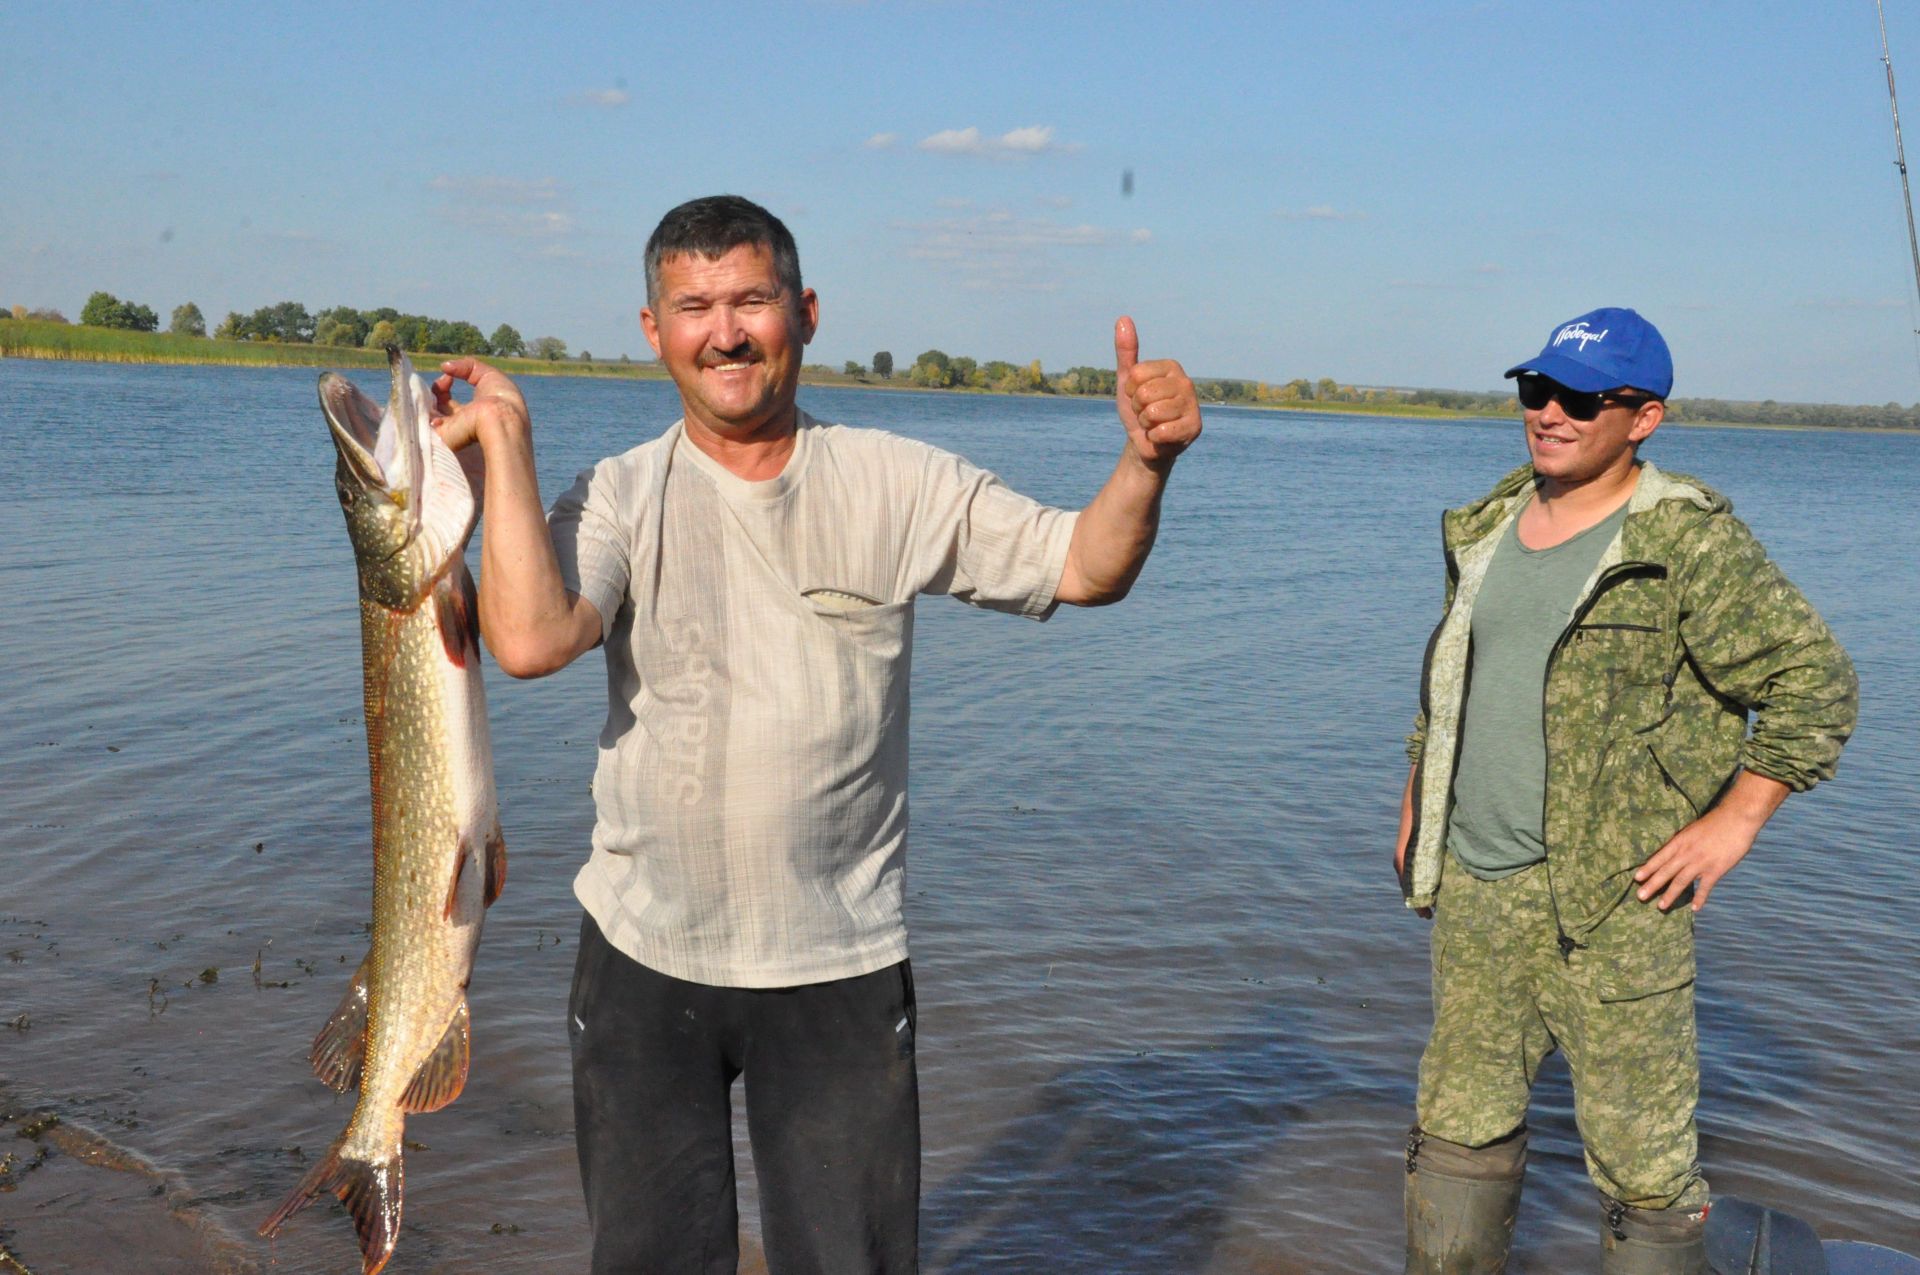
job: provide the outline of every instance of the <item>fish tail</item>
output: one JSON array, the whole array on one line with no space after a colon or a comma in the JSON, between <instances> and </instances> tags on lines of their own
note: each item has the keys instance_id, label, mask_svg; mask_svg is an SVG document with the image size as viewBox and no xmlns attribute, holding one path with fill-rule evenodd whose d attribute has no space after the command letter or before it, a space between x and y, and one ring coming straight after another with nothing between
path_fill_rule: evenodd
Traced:
<instances>
[{"instance_id":1,"label":"fish tail","mask_svg":"<svg viewBox=\"0 0 1920 1275\"><path fill-rule=\"evenodd\" d=\"M384 1165L341 1155L341 1143L336 1143L257 1231L262 1237L273 1237L287 1220L311 1203L323 1190L333 1193L346 1205L355 1225L363 1257L363 1275L375 1275L388 1263L398 1238L402 1205L402 1161L398 1155Z\"/></svg>"}]
</instances>

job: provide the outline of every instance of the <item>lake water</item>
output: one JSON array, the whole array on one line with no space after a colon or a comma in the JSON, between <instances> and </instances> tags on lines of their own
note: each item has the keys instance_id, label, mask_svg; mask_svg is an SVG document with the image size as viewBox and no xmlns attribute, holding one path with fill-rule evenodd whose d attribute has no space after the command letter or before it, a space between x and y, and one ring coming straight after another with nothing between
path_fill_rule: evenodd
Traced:
<instances>
[{"instance_id":1,"label":"lake water","mask_svg":"<svg viewBox=\"0 0 1920 1275\"><path fill-rule=\"evenodd\" d=\"M1366 1272L1399 1270L1402 1145L1428 1013L1426 925L1404 910L1388 864L1421 649L1441 603L1438 511L1479 494L1523 456L1517 425L1215 411L1168 494L1160 547L1129 601L1036 625L927 598L918 619L909 889L925 1121L923 1251L929 1272ZM300 1215L272 1245L251 1234L352 1110L307 1073L305 1049L364 948L371 878L354 573L310 372L0 361L0 427L12 476L0 526L0 1023L0 1099L89 1125L173 1175L174 1201L209 1228L204 1269L357 1270L350 1224L331 1204ZM1862 724L1835 783L1792 799L1701 916L1702 1156L1715 1188L1793 1209L1832 1235L1920 1250L1916 877L1920 437L1674 428L1649 453L1724 490L1851 650L1864 683ZM467 1092L447 1111L410 1120L406 1218L392 1273L582 1271L586 1267L562 1013L579 919L569 883L588 846L592 765L605 694L598 655L543 683L488 676L510 882L489 920L472 986L475 1056ZM1121 443L1109 406L1079 402L805 389L802 405L823 418L884 427L963 452L1039 498L1076 507L1105 479ZM1516 1271L1593 1269L1597 1212L1581 1166L1565 1069L1555 1060L1539 1088ZM546 498L588 463L653 436L678 414L667 384L529 379ZM85 1253L20 1251L39 1275L158 1270L102 1217Z\"/></svg>"}]
</instances>

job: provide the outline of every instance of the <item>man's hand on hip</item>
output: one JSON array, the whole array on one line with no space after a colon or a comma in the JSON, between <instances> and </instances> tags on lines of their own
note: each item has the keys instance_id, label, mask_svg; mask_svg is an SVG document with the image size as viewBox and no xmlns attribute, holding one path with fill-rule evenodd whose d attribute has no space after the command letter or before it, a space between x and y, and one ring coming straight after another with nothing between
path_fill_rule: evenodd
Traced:
<instances>
[{"instance_id":1,"label":"man's hand on hip","mask_svg":"<svg viewBox=\"0 0 1920 1275\"><path fill-rule=\"evenodd\" d=\"M1789 789L1777 780L1742 770L1719 803L1675 834L1665 845L1634 873L1639 901L1653 901L1663 912L1670 908L1693 886L1692 910L1699 913L1714 885L1747 855L1761 829L1786 796Z\"/></svg>"}]
</instances>

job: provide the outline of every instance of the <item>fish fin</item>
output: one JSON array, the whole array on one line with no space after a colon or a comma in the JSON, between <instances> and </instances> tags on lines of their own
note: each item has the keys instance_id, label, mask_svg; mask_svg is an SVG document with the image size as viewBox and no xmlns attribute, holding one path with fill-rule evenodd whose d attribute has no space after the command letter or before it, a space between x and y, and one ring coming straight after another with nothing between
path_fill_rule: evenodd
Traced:
<instances>
[{"instance_id":1,"label":"fish fin","mask_svg":"<svg viewBox=\"0 0 1920 1275\"><path fill-rule=\"evenodd\" d=\"M462 571L465 581L445 580L435 586L433 592L437 628L447 657L455 667L466 668L472 655L477 654L477 603L470 575Z\"/></svg>"},{"instance_id":2,"label":"fish fin","mask_svg":"<svg viewBox=\"0 0 1920 1275\"><path fill-rule=\"evenodd\" d=\"M465 875L475 856L464 839L458 845L456 868L450 883L443 910L443 920L452 921L456 913L462 885Z\"/></svg>"},{"instance_id":3,"label":"fish fin","mask_svg":"<svg viewBox=\"0 0 1920 1275\"><path fill-rule=\"evenodd\" d=\"M398 1149L389 1163L381 1164L341 1157L338 1141L257 1231L263 1237L272 1238L285 1222L312 1202L322 1190L331 1192L344 1202L354 1222L363 1257L363 1275L375 1275L388 1263L396 1244L401 1220L403 1167Z\"/></svg>"},{"instance_id":4,"label":"fish fin","mask_svg":"<svg viewBox=\"0 0 1920 1275\"><path fill-rule=\"evenodd\" d=\"M485 847L486 877L484 895L484 904L489 907L499 898L502 892L507 873L506 849L502 832L496 822L487 840Z\"/></svg>"},{"instance_id":5,"label":"fish fin","mask_svg":"<svg viewBox=\"0 0 1920 1275\"><path fill-rule=\"evenodd\" d=\"M445 1033L431 1055L424 1062L400 1100L400 1108L409 1114L436 1111L451 1103L462 1091L467 1078L470 1058L470 1015L466 1000L462 998L452 1015Z\"/></svg>"},{"instance_id":6,"label":"fish fin","mask_svg":"<svg viewBox=\"0 0 1920 1275\"><path fill-rule=\"evenodd\" d=\"M315 1037L310 1050L310 1061L315 1075L338 1093L358 1086L365 1056L368 1003L368 971L371 958L370 953L358 966L341 1001Z\"/></svg>"}]
</instances>

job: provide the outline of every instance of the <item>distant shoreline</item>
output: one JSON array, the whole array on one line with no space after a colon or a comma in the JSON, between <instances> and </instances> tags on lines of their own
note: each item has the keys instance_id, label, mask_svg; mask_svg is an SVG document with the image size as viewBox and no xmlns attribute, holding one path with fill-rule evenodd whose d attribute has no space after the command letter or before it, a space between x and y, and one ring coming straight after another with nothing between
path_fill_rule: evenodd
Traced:
<instances>
[{"instance_id":1,"label":"distant shoreline","mask_svg":"<svg viewBox=\"0 0 1920 1275\"><path fill-rule=\"evenodd\" d=\"M236 341L158 333L131 332L30 320L0 320L0 357L130 365L386 369L383 350L261 341ZM1406 420L1502 420L1498 414L1433 405L1332 402L1203 402L1203 407L1224 407L1263 412L1364 416ZM656 362L476 356L512 376L588 377L642 381L669 381L668 373ZM937 395L961 394L1099 401L1106 395L1000 390L977 387L931 388L893 380L851 376L815 366L802 369L802 386L880 390ZM1666 423L1675 429L1726 428L1786 431L1916 435L1920 427L1833 425L1683 419L1675 415ZM465 356L411 351L418 368L435 368L442 359Z\"/></svg>"}]
</instances>

